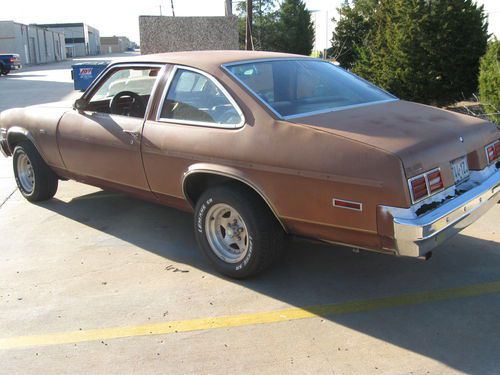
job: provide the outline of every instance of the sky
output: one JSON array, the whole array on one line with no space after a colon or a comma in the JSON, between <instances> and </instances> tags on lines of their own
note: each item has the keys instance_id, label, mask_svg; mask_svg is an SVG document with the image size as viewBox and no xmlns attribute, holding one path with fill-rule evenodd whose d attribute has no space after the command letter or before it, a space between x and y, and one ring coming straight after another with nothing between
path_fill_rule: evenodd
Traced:
<instances>
[{"instance_id":1,"label":"sky","mask_svg":"<svg viewBox=\"0 0 500 375\"><path fill-rule=\"evenodd\" d=\"M163 15L172 15L171 8L171 0L141 0L137 1L123 0L87 0L79 1L57 0L22 0L20 1L7 1L2 7L0 14L0 20L11 20L22 23L58 23L83 22L98 29L101 36L125 35L139 44L138 15L159 15L161 10ZM336 15L336 9L342 0L306 0L306 4L309 10L313 11L313 19L315 23L316 38L315 49L320 50L326 47L335 25L329 20ZM176 16L224 16L224 0L173 0ZM485 9L489 16L489 32L495 34L500 40L500 0L478 0L479 5L484 3ZM240 0L233 0L233 6Z\"/></svg>"}]
</instances>

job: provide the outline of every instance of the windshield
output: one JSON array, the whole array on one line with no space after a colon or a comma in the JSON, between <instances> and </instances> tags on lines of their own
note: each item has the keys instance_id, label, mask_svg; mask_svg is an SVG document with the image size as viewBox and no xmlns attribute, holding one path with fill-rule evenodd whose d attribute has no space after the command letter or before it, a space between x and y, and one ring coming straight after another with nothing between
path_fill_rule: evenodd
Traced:
<instances>
[{"instance_id":1,"label":"windshield","mask_svg":"<svg viewBox=\"0 0 500 375\"><path fill-rule=\"evenodd\" d=\"M298 59L296 60L270 60L233 64L226 67L231 73L281 117L298 117L315 112L326 112L352 106L368 104L384 101L396 100L396 98L366 81L328 62L319 60Z\"/></svg>"}]
</instances>

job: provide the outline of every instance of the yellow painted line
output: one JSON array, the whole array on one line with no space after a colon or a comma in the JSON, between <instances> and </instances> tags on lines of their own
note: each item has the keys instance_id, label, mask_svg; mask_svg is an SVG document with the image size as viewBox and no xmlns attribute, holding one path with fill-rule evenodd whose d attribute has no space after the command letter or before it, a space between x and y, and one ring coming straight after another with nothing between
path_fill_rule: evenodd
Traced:
<instances>
[{"instance_id":1,"label":"yellow painted line","mask_svg":"<svg viewBox=\"0 0 500 375\"><path fill-rule=\"evenodd\" d=\"M323 316L363 312L381 309L420 304L424 303L470 297L496 293L500 293L500 281L455 288L424 292L413 293L397 296L333 304L320 305L301 308L291 308L274 311L188 320L166 322L135 326L95 329L30 336L9 337L0 339L0 349L9 349L48 345L67 344L83 342L108 340L128 337L167 334L205 330L282 322Z\"/></svg>"}]
</instances>

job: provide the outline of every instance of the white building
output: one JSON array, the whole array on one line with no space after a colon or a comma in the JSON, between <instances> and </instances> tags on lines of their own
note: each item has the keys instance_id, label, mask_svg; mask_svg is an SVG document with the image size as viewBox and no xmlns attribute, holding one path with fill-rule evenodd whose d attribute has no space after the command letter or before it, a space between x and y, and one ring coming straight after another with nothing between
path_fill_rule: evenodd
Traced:
<instances>
[{"instance_id":1,"label":"white building","mask_svg":"<svg viewBox=\"0 0 500 375\"><path fill-rule=\"evenodd\" d=\"M77 57L100 54L100 38L99 31L96 29L83 23L60 23L56 24L39 24L38 26L51 30L64 33L65 37L66 53L68 57Z\"/></svg>"},{"instance_id":2,"label":"white building","mask_svg":"<svg viewBox=\"0 0 500 375\"><path fill-rule=\"evenodd\" d=\"M26 25L12 21L0 21L0 54L5 53L12 53L19 54L23 65L27 65L54 62L66 59L65 42L64 34L57 31L48 30L48 29L34 25Z\"/></svg>"}]
</instances>

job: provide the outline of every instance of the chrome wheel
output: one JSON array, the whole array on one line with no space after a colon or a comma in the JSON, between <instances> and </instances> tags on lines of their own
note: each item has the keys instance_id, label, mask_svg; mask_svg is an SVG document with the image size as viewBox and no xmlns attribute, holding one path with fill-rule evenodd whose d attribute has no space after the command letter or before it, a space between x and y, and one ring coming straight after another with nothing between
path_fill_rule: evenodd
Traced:
<instances>
[{"instance_id":1,"label":"chrome wheel","mask_svg":"<svg viewBox=\"0 0 500 375\"><path fill-rule=\"evenodd\" d=\"M211 248L219 258L228 263L237 263L244 259L248 251L248 233L246 225L238 212L232 207L226 204L219 203L211 207L207 214L205 224L205 230L206 236Z\"/></svg>"},{"instance_id":2,"label":"chrome wheel","mask_svg":"<svg viewBox=\"0 0 500 375\"><path fill-rule=\"evenodd\" d=\"M23 190L28 194L32 192L35 184L35 176L33 167L30 160L27 155L24 151L23 153L18 156L17 161L17 176L20 184Z\"/></svg>"}]
</instances>

